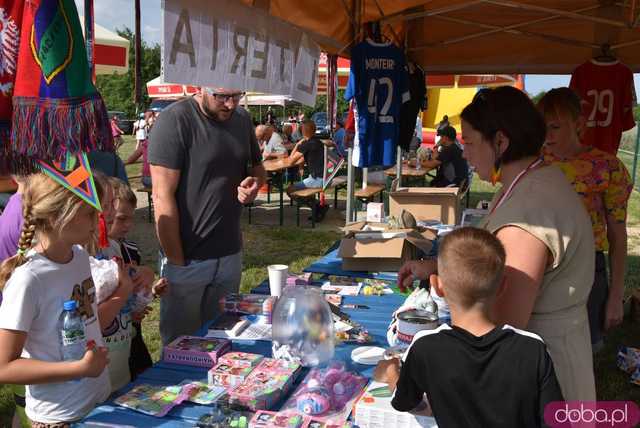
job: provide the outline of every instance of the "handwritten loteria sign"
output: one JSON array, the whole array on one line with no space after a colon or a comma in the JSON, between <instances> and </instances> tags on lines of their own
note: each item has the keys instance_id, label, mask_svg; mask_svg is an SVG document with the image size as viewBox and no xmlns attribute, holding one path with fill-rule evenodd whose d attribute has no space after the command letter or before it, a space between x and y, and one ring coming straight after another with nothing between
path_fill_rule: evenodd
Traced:
<instances>
[{"instance_id":1,"label":"handwritten loteria sign","mask_svg":"<svg viewBox=\"0 0 640 428\"><path fill-rule=\"evenodd\" d=\"M258 9L245 6L236 0L163 0L163 19L164 33L162 51L163 81L201 86L219 87L287 96L306 105L314 105L317 91L318 62L320 51L318 45L299 29Z\"/></svg>"}]
</instances>

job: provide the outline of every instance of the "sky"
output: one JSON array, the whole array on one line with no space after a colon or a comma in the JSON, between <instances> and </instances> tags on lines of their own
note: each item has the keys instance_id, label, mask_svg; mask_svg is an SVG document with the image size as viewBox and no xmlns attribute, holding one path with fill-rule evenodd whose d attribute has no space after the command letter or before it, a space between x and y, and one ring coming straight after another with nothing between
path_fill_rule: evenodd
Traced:
<instances>
[{"instance_id":1,"label":"sky","mask_svg":"<svg viewBox=\"0 0 640 428\"><path fill-rule=\"evenodd\" d=\"M112 31L126 27L134 30L134 6L132 0L96 0L94 6L95 22ZM141 25L143 40L149 44L160 43L161 35L161 0L141 0ZM542 91L561 86L568 86L570 75L527 75L525 81L526 89L530 94L534 95ZM635 80L636 92L640 94L640 74L635 74ZM79 11L82 15L84 0L75 0Z\"/></svg>"}]
</instances>

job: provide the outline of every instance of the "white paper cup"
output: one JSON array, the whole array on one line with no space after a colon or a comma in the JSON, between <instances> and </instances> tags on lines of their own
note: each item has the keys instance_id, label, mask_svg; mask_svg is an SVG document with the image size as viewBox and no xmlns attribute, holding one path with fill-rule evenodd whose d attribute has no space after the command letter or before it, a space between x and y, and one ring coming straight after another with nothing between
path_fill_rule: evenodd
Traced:
<instances>
[{"instance_id":1,"label":"white paper cup","mask_svg":"<svg viewBox=\"0 0 640 428\"><path fill-rule=\"evenodd\" d=\"M285 284L286 280L288 276L288 265L274 264L276 265L269 265L268 268L269 282L271 295L274 296L280 297Z\"/></svg>"}]
</instances>

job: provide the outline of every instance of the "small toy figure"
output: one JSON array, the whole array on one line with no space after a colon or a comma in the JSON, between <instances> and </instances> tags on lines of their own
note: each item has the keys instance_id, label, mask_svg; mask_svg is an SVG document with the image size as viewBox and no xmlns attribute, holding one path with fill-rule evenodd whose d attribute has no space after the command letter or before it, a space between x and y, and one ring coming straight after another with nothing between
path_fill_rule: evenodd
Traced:
<instances>
[{"instance_id":1,"label":"small toy figure","mask_svg":"<svg viewBox=\"0 0 640 428\"><path fill-rule=\"evenodd\" d=\"M304 414L314 416L325 416L332 412L341 412L345 407L345 405L357 395L366 383L365 379L346 370L343 364L336 363L325 369L315 369L310 372L301 386L292 399L295 403L295 408ZM289 408L288 404L284 407Z\"/></svg>"},{"instance_id":2,"label":"small toy figure","mask_svg":"<svg viewBox=\"0 0 640 428\"><path fill-rule=\"evenodd\" d=\"M328 411L331 405L331 398L327 389L322 387L316 387L314 388L310 388L296 397L296 406L299 411L307 415L319 415Z\"/></svg>"}]
</instances>

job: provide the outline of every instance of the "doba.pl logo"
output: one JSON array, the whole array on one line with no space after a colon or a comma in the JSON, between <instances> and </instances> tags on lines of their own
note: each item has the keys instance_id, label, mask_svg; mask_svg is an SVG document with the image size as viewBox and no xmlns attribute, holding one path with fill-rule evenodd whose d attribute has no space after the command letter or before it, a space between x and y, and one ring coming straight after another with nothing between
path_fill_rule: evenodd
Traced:
<instances>
[{"instance_id":1,"label":"doba.pl logo","mask_svg":"<svg viewBox=\"0 0 640 428\"><path fill-rule=\"evenodd\" d=\"M545 407L544 416L545 423L554 428L599 428L603 427L624 428L628 428L635 427L640 421L640 409L637 404L631 401L560 401L550 403Z\"/></svg>"}]
</instances>

